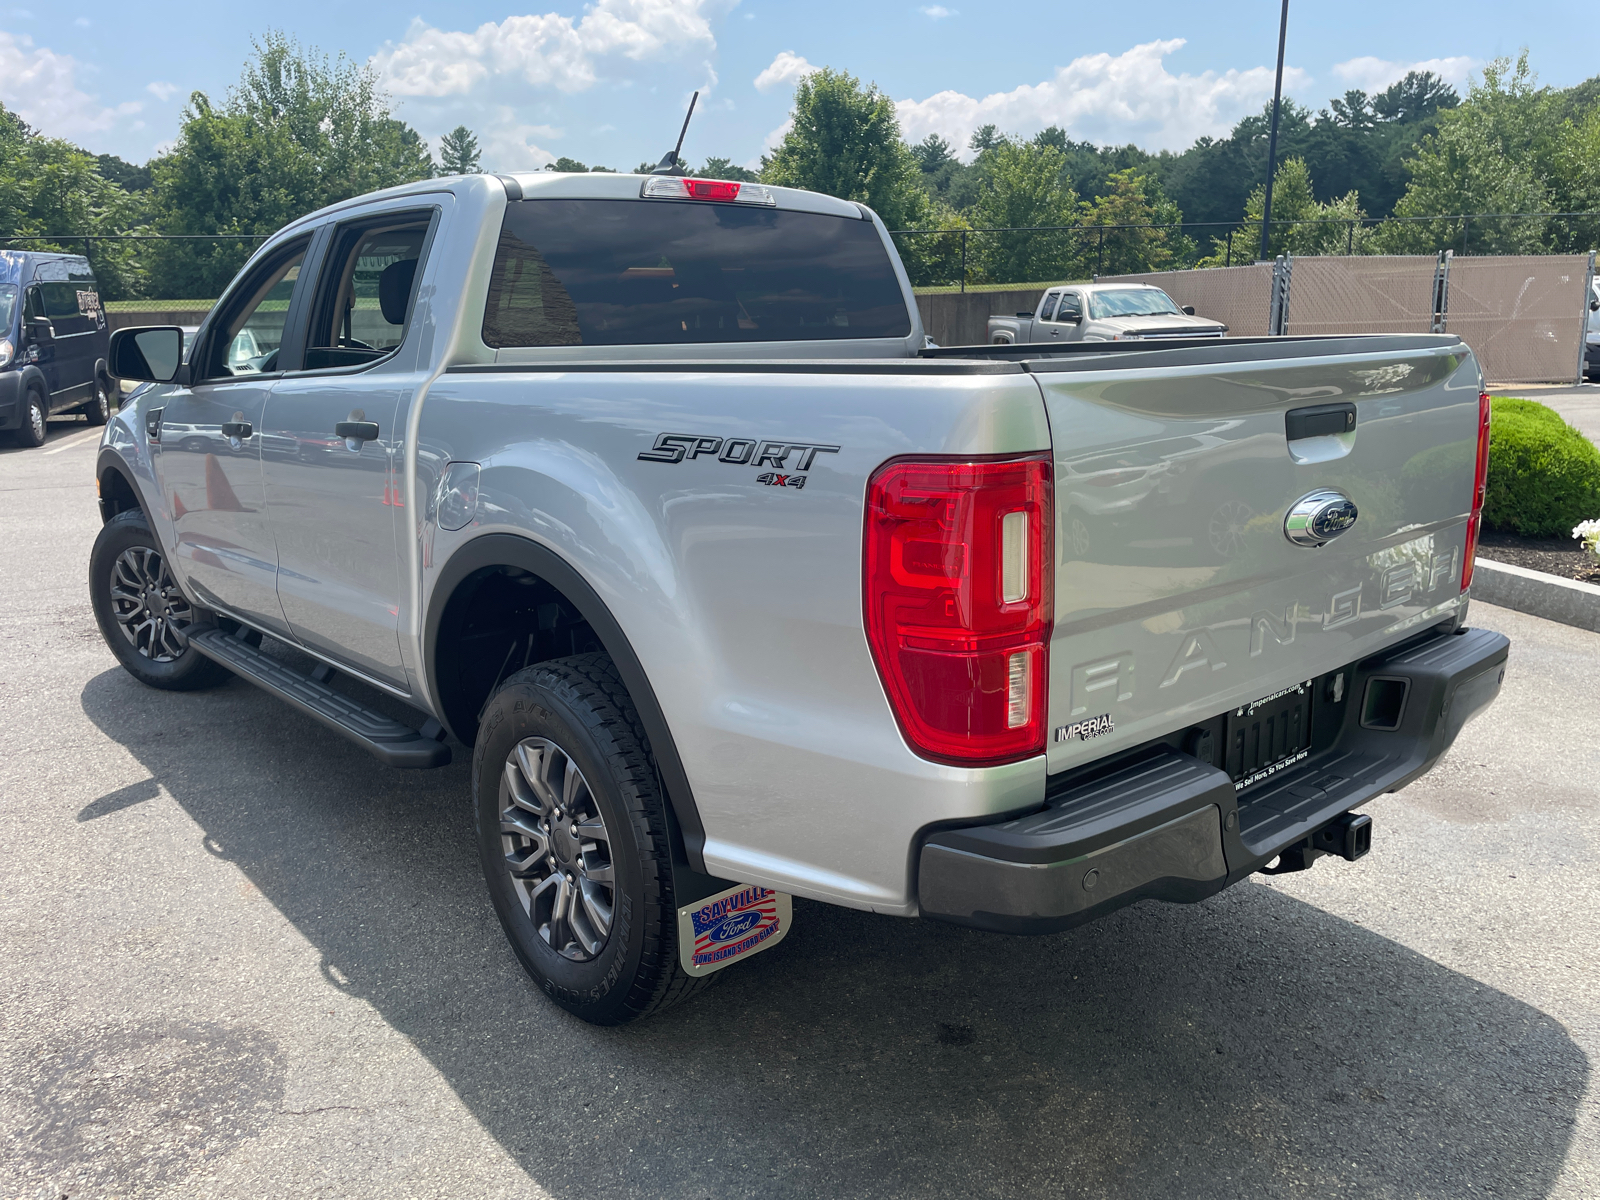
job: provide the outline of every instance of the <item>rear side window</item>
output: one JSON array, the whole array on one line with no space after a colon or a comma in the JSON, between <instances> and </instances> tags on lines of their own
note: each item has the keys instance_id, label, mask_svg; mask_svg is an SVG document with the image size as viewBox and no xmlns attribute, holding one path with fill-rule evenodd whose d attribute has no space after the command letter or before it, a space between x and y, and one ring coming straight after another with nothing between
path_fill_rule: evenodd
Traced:
<instances>
[{"instance_id":1,"label":"rear side window","mask_svg":"<svg viewBox=\"0 0 1600 1200\"><path fill-rule=\"evenodd\" d=\"M625 200L531 200L508 204L490 283L482 338L491 347L676 344L832 340L909 336L910 316L887 251L872 222L852 218L690 201Z\"/></svg>"}]
</instances>

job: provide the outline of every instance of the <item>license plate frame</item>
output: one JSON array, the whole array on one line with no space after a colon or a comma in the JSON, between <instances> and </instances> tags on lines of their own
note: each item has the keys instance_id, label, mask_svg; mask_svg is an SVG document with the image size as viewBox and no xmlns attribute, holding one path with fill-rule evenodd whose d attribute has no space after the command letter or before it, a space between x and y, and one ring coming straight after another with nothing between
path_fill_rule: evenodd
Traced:
<instances>
[{"instance_id":1,"label":"license plate frame","mask_svg":"<svg viewBox=\"0 0 1600 1200\"><path fill-rule=\"evenodd\" d=\"M1224 740L1224 766L1239 793L1263 782L1309 757L1312 746L1315 681L1308 678L1230 711L1225 721Z\"/></svg>"}]
</instances>

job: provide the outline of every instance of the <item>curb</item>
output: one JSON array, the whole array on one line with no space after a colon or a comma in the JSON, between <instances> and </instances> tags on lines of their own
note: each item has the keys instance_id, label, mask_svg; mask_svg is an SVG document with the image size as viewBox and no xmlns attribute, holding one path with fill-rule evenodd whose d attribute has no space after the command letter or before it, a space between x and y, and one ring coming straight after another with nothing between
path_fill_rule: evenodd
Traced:
<instances>
[{"instance_id":1,"label":"curb","mask_svg":"<svg viewBox=\"0 0 1600 1200\"><path fill-rule=\"evenodd\" d=\"M1484 559L1476 558L1470 594L1474 599L1587 630L1600 632L1600 585L1571 580L1516 566Z\"/></svg>"}]
</instances>

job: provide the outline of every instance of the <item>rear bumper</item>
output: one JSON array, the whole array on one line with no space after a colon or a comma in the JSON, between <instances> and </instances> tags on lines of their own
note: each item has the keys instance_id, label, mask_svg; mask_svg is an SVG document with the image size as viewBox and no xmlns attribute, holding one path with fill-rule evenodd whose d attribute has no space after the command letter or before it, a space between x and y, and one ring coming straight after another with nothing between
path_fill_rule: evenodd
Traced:
<instances>
[{"instance_id":1,"label":"rear bumper","mask_svg":"<svg viewBox=\"0 0 1600 1200\"><path fill-rule=\"evenodd\" d=\"M1194 903L1253 873L1287 850L1301 846L1345 812L1424 775L1450 746L1467 721L1494 700L1503 680L1510 642L1487 629L1430 636L1339 672L1341 699L1324 698L1324 712L1338 717L1332 740L1302 760L1241 792L1227 772L1170 744L1154 744L1090 778L1054 789L1044 809L997 824L935 830L925 835L918 858L918 900L923 916L969 926L1010 933L1047 933L1079 925L1143 898Z\"/></svg>"}]
</instances>

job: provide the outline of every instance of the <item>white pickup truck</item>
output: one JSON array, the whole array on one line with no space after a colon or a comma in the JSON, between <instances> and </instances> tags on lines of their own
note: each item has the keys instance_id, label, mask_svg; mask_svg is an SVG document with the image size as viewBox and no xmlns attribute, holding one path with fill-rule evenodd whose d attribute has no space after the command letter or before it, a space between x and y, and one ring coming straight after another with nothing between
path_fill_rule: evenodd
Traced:
<instances>
[{"instance_id":1,"label":"white pickup truck","mask_svg":"<svg viewBox=\"0 0 1600 1200\"><path fill-rule=\"evenodd\" d=\"M1179 306L1164 290L1149 285L1122 283L1069 284L1047 290L1033 313L1019 312L1013 316L993 315L988 320L988 341L993 344L1093 342L1150 339L1180 339L1224 337L1229 330L1225 324L1196 316L1193 306Z\"/></svg>"},{"instance_id":2,"label":"white pickup truck","mask_svg":"<svg viewBox=\"0 0 1600 1200\"><path fill-rule=\"evenodd\" d=\"M395 768L433 768L469 746L478 841L490 897L517 957L554 1000L591 1022L622 1023L686 995L720 969L778 944L792 921L790 896L1016 934L1058 932L1143 898L1194 903L1247 876L1365 854L1372 822L1353 810L1425 773L1501 687L1507 640L1465 625L1487 450L1487 403L1472 352L1448 335L927 349L911 289L881 221L859 205L801 191L681 177L541 174L440 178L346 202L296 221L259 249L191 340L175 328L119 330L110 351L115 374L146 381L110 424L96 463L104 526L90 560L91 601L106 642L132 674L156 688L193 689L241 676ZM1064 517L1100 491L1095 538L1078 546ZM1221 502L1234 524L1220 543L1194 523ZM301 753L336 753L303 726Z\"/></svg>"}]
</instances>

